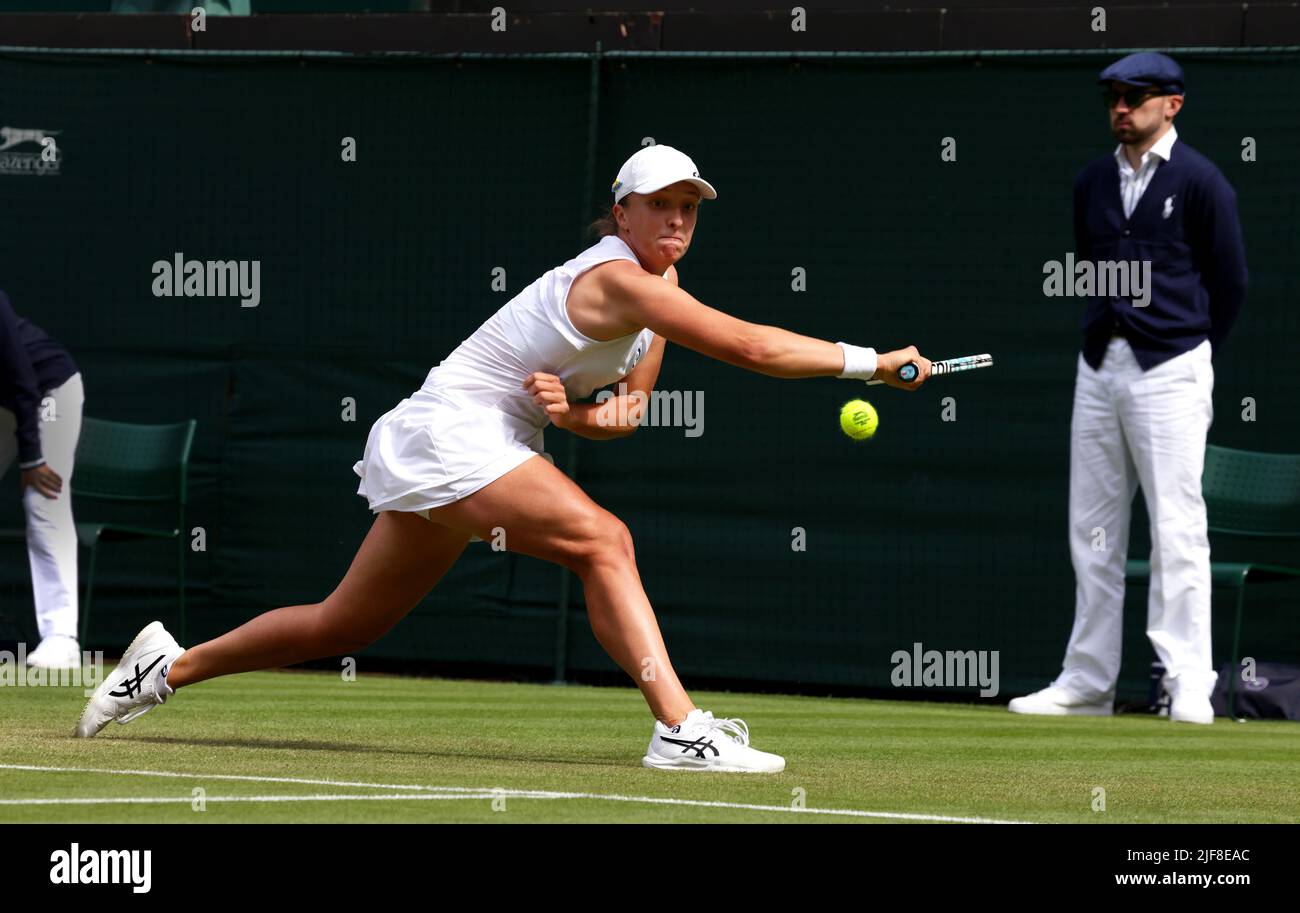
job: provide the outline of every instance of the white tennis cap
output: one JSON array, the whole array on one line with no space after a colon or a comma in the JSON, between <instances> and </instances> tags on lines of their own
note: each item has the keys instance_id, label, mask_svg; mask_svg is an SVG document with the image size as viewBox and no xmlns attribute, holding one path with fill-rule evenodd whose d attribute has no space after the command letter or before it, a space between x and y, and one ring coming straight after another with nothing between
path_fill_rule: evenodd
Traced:
<instances>
[{"instance_id":1,"label":"white tennis cap","mask_svg":"<svg viewBox=\"0 0 1300 913\"><path fill-rule=\"evenodd\" d=\"M690 157L673 147L660 144L652 144L639 150L624 163L611 187L617 204L630 192L651 193L682 180L689 181L698 186L704 199L717 199L715 188L699 176L698 168Z\"/></svg>"}]
</instances>

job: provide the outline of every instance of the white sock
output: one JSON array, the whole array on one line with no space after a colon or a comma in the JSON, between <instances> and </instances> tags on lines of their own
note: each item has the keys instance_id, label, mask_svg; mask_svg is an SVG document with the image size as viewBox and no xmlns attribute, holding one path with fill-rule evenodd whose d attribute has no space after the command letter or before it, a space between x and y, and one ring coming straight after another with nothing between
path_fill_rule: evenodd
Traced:
<instances>
[{"instance_id":1,"label":"white sock","mask_svg":"<svg viewBox=\"0 0 1300 913\"><path fill-rule=\"evenodd\" d=\"M168 698L174 694L174 690L166 683L166 673L170 669L171 663L178 657L173 657L172 659L162 664L156 675L154 683L155 687L155 691L159 698L160 702L165 702Z\"/></svg>"}]
</instances>

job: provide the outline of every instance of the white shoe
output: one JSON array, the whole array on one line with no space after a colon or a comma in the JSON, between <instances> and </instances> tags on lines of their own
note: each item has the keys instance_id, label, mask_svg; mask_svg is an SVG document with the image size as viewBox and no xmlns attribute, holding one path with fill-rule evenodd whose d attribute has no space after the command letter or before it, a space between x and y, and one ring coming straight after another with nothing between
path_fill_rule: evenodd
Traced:
<instances>
[{"instance_id":1,"label":"white shoe","mask_svg":"<svg viewBox=\"0 0 1300 913\"><path fill-rule=\"evenodd\" d=\"M1014 699L1009 702L1008 709L1012 713L1061 716L1070 715L1095 716L1113 716L1113 702L1108 700L1090 702L1084 701L1062 688L1051 685L1046 688L1032 694Z\"/></svg>"},{"instance_id":2,"label":"white shoe","mask_svg":"<svg viewBox=\"0 0 1300 913\"><path fill-rule=\"evenodd\" d=\"M123 725L166 701L166 695L159 688L159 682L170 666L184 651L159 621L155 621L145 627L130 644L117 667L98 687L86 706L76 731L79 737L88 738L94 736L113 720Z\"/></svg>"},{"instance_id":3,"label":"white shoe","mask_svg":"<svg viewBox=\"0 0 1300 913\"><path fill-rule=\"evenodd\" d=\"M82 668L83 659L77 639L66 635L53 635L42 640L39 644L26 658L27 666L33 668L56 669Z\"/></svg>"},{"instance_id":4,"label":"white shoe","mask_svg":"<svg viewBox=\"0 0 1300 913\"><path fill-rule=\"evenodd\" d=\"M1184 722L1208 725L1214 722L1214 712L1211 702L1210 697L1201 693L1179 694L1176 688L1170 707L1169 718L1176 722Z\"/></svg>"},{"instance_id":5,"label":"white shoe","mask_svg":"<svg viewBox=\"0 0 1300 913\"><path fill-rule=\"evenodd\" d=\"M666 770L733 772L779 772L785 768L784 757L750 748L748 728L742 719L714 719L712 713L695 709L679 724L670 728L656 720L653 736L642 762L645 767Z\"/></svg>"}]
</instances>

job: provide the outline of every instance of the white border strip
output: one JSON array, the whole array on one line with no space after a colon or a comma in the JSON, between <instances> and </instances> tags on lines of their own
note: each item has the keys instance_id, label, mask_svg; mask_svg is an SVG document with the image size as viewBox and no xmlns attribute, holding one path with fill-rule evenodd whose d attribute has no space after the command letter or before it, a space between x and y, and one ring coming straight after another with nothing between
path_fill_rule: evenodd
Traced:
<instances>
[{"instance_id":1,"label":"white border strip","mask_svg":"<svg viewBox=\"0 0 1300 913\"><path fill-rule=\"evenodd\" d=\"M1030 823L977 817L962 817L915 813L876 812L852 809L828 809L641 796L495 788L478 788L374 783L285 777L221 774L200 774L180 772L0 764L0 770L16 770L57 773L79 773L291 784L395 790L393 795L344 794L203 797L206 802L372 801L458 799L482 801L500 798L540 799L580 799L660 805L670 805L852 817L892 820L982 824L1019 824ZM0 806L193 803L194 796L176 797L141 797L0 799Z\"/></svg>"}]
</instances>

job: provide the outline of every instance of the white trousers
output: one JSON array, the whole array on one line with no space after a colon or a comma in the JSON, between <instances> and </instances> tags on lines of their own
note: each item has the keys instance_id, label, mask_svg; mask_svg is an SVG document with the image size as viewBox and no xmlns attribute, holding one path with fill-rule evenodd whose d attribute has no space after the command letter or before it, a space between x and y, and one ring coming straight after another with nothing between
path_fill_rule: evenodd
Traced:
<instances>
[{"instance_id":1,"label":"white trousers","mask_svg":"<svg viewBox=\"0 0 1300 913\"><path fill-rule=\"evenodd\" d=\"M1096 372L1079 355L1072 417L1069 501L1069 545L1076 578L1076 615L1061 673L1053 683L1087 700L1112 700L1120 670L1125 566L1128 551L1131 505L1140 483L1147 503L1152 544L1147 634L1174 687L1209 696L1217 677L1211 655L1211 592L1210 553L1202 481L1207 432L1212 421L1213 371L1209 341L1144 373L1125 338L1112 338L1100 369Z\"/></svg>"},{"instance_id":2,"label":"white trousers","mask_svg":"<svg viewBox=\"0 0 1300 913\"><path fill-rule=\"evenodd\" d=\"M84 393L81 375L76 373L60 386L48 392L40 410L39 432L43 457L48 465L63 478L62 491L52 500L31 487L22 489L27 522L27 543L38 629L41 639L55 635L78 636L78 566L77 541L72 511L72 481L75 453L80 433ZM17 456L16 419L13 412L0 406L0 475L4 474Z\"/></svg>"}]
</instances>

